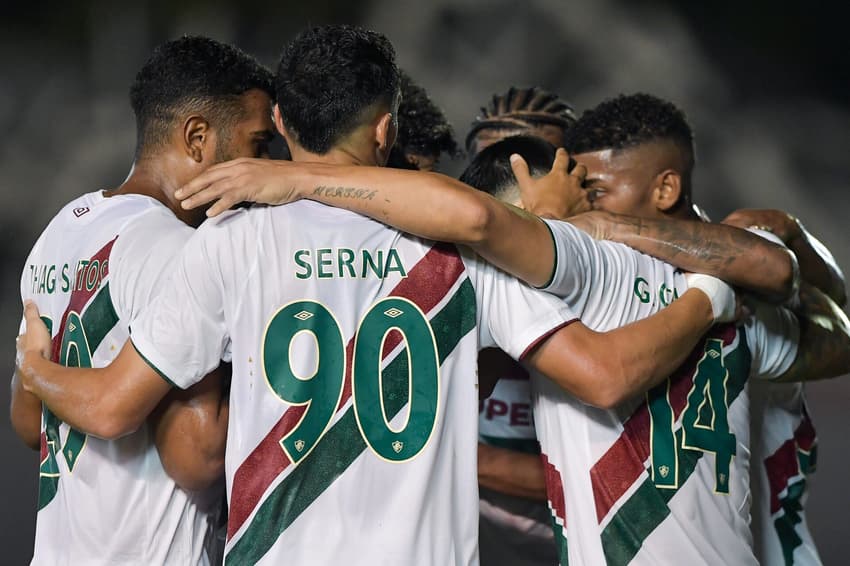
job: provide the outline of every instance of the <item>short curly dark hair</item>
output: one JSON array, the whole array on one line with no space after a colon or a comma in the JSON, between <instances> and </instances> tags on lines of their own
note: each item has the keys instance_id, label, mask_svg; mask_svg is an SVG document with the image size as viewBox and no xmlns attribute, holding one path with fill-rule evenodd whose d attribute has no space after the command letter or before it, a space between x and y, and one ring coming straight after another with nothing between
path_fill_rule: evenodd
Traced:
<instances>
[{"instance_id":1,"label":"short curly dark hair","mask_svg":"<svg viewBox=\"0 0 850 566\"><path fill-rule=\"evenodd\" d=\"M595 107L584 112L576 123L566 132L564 146L570 154L578 154L609 149L625 149L655 141L673 141L682 152L689 170L693 168L694 156L693 133L683 112L672 103L645 93L627 95L621 95L604 101Z\"/></svg>"},{"instance_id":2,"label":"short curly dark hair","mask_svg":"<svg viewBox=\"0 0 850 566\"><path fill-rule=\"evenodd\" d=\"M465 146L470 154L474 153L473 142L476 135L483 130L527 130L536 126L553 125L567 130L577 119L572 105L555 94L539 87L518 88L512 85L505 93L493 95L488 105L480 108L480 113L474 120L466 137Z\"/></svg>"},{"instance_id":3,"label":"short curly dark hair","mask_svg":"<svg viewBox=\"0 0 850 566\"><path fill-rule=\"evenodd\" d=\"M213 125L221 130L223 138L227 138L229 127L242 116L243 109L238 97L251 89L259 89L273 96L273 74L253 58L236 47L203 36L184 36L158 46L137 74L129 92L131 106L136 116L137 132L136 157L160 146L167 137L168 130L173 126L174 120L188 112L202 112Z\"/></svg>"},{"instance_id":4,"label":"short curly dark hair","mask_svg":"<svg viewBox=\"0 0 850 566\"><path fill-rule=\"evenodd\" d=\"M442 110L431 100L424 88L418 84L405 72L400 70L400 79L402 97L398 112L399 120L398 136L395 144L403 153L439 157L443 152L454 158L458 155L458 147L453 130Z\"/></svg>"},{"instance_id":5,"label":"short curly dark hair","mask_svg":"<svg viewBox=\"0 0 850 566\"><path fill-rule=\"evenodd\" d=\"M460 181L502 200L512 200L514 195L510 192L516 187L517 181L510 163L510 155L519 154L526 162L533 177L545 175L550 171L555 158L556 148L548 142L538 137L521 135L506 138L485 148L475 156L460 177Z\"/></svg>"},{"instance_id":6,"label":"short curly dark hair","mask_svg":"<svg viewBox=\"0 0 850 566\"><path fill-rule=\"evenodd\" d=\"M330 25L304 30L285 47L280 60L275 83L277 104L287 130L301 146L312 153L324 154L365 120L364 111L378 103L392 107L399 91L399 72L395 62L395 51L388 39L380 33L346 25Z\"/></svg>"}]
</instances>

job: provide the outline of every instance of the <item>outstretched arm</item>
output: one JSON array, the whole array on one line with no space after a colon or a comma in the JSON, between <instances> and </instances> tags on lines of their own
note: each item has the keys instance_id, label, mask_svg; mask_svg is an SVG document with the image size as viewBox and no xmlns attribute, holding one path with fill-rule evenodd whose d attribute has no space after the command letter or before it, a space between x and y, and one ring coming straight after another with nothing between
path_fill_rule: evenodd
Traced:
<instances>
[{"instance_id":1,"label":"outstretched arm","mask_svg":"<svg viewBox=\"0 0 850 566\"><path fill-rule=\"evenodd\" d=\"M723 223L743 228L754 227L772 231L795 255L799 263L801 279L813 285L828 295L840 308L846 304L846 288L844 276L834 257L826 246L805 229L801 221L792 215L779 210L739 209L723 219Z\"/></svg>"},{"instance_id":2,"label":"outstretched arm","mask_svg":"<svg viewBox=\"0 0 850 566\"><path fill-rule=\"evenodd\" d=\"M554 263L555 251L548 229L540 219L444 175L373 167L331 165L261 160L240 159L212 167L177 192L184 208L192 208L218 199L207 214L215 215L242 201L281 204L304 198L347 209L376 219L406 232L430 239L469 245L487 260L533 285L540 286L549 281ZM551 172L536 182L559 186L583 197L579 189L585 168L578 166L568 173L568 155L560 149Z\"/></svg>"},{"instance_id":3,"label":"outstretched arm","mask_svg":"<svg viewBox=\"0 0 850 566\"><path fill-rule=\"evenodd\" d=\"M709 274L749 291L770 302L781 304L793 295L797 284L797 263L793 253L779 245L737 227L671 218L651 219L620 215L599 211L594 211L569 218L568 221L597 238L617 241L688 271Z\"/></svg>"},{"instance_id":4,"label":"outstretched arm","mask_svg":"<svg viewBox=\"0 0 850 566\"><path fill-rule=\"evenodd\" d=\"M207 488L223 477L228 420L228 392L232 366L224 363L199 382L186 390L174 389L163 399L151 415L149 421L153 431L155 443L164 468L170 477L182 488L193 492Z\"/></svg>"},{"instance_id":5,"label":"outstretched arm","mask_svg":"<svg viewBox=\"0 0 850 566\"><path fill-rule=\"evenodd\" d=\"M50 337L34 303L30 302L24 307L28 330L18 343L22 389L40 398L58 418L84 433L107 439L115 439L136 431L160 401L172 387L149 366L128 341L114 361L106 368L70 368L50 362L47 358L50 347Z\"/></svg>"}]
</instances>

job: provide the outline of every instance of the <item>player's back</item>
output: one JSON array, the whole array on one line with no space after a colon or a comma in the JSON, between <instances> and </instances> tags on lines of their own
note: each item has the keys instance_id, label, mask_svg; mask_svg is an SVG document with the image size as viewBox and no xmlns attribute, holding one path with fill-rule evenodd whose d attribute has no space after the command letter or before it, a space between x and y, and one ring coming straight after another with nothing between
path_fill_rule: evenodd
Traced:
<instances>
[{"instance_id":1,"label":"player's back","mask_svg":"<svg viewBox=\"0 0 850 566\"><path fill-rule=\"evenodd\" d=\"M226 562L233 564L463 564L477 564L476 367L478 344L490 345L488 336L513 334L512 343L499 339L500 346L518 356L541 336L565 322L558 301L544 295L545 309L507 307L534 292L503 275L491 277L495 270L453 247L405 236L371 220L311 202L238 211L201 227L182 255L174 292L162 297L150 320L142 320L132 339L152 365L184 387L206 368L186 368L184 363L212 364L224 349L232 355L233 371L226 467L230 508ZM184 345L167 336L179 322L206 340Z\"/></svg>"},{"instance_id":2,"label":"player's back","mask_svg":"<svg viewBox=\"0 0 850 566\"><path fill-rule=\"evenodd\" d=\"M749 528L749 409L744 385L753 368L751 346L761 331L721 324L710 331L675 375L645 395L607 412L582 404L539 376L535 378L535 423L544 453L550 501L559 523L567 525L570 564L755 564ZM567 302L590 328L603 332L656 313L688 288L684 276L671 266L612 242L595 243L570 225L551 223L558 248L558 259L569 258L571 272L559 269L549 289Z\"/></svg>"},{"instance_id":3,"label":"player's back","mask_svg":"<svg viewBox=\"0 0 850 566\"><path fill-rule=\"evenodd\" d=\"M109 565L169 563L192 564L208 563L204 549L210 517L205 507L209 502L180 490L164 471L147 425L120 440L108 441L74 431L44 407L42 424L38 510L33 564ZM126 340L133 308L130 285L137 289L149 282L151 293L159 276L151 271L163 262L146 261L145 255L134 256L140 250L158 250L150 256L175 252L191 231L157 201L137 194L106 198L99 191L73 200L56 215L37 241L25 265L21 286L22 297L34 299L53 334L53 360L74 367L103 367L113 360Z\"/></svg>"}]
</instances>

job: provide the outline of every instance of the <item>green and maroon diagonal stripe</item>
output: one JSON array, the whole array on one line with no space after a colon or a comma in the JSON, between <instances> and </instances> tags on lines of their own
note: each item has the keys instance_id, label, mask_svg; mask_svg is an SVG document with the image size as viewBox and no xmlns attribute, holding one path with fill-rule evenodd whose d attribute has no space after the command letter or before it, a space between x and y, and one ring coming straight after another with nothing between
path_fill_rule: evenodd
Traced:
<instances>
[{"instance_id":1,"label":"green and maroon diagonal stripe","mask_svg":"<svg viewBox=\"0 0 850 566\"><path fill-rule=\"evenodd\" d=\"M792 438L783 443L773 454L764 459L764 464L770 487L770 513L775 515L782 511L774 520L774 526L777 532L786 566L792 566L794 562L794 551L804 542L795 528L803 521L803 498L807 485L806 475L810 473L812 456L816 448L816 432L808 413L804 408L803 417Z\"/></svg>"},{"instance_id":2,"label":"green and maroon diagonal stripe","mask_svg":"<svg viewBox=\"0 0 850 566\"><path fill-rule=\"evenodd\" d=\"M91 352L95 351L106 335L118 322L118 315L114 312L108 284L88 290L84 284L81 289L72 291L67 307L60 320L59 330L53 338L51 358L55 363L60 360L60 349L70 313L85 310L81 320ZM57 451L60 441L58 432L61 422L45 405L42 409L46 426L41 435L41 463L39 467L38 498L38 507L39 511L52 501L59 489L59 469L48 448L47 443L52 441ZM109 275L109 255L118 237L117 235L90 258L89 263L97 261L105 266L102 272L104 278ZM80 437L81 433L71 430L68 434L66 441Z\"/></svg>"},{"instance_id":3,"label":"green and maroon diagonal stripe","mask_svg":"<svg viewBox=\"0 0 850 566\"><path fill-rule=\"evenodd\" d=\"M234 474L230 498L227 539L233 538L250 516L273 481L290 466L291 462L279 445L279 440L295 427L306 409L304 405L289 407L278 421L241 464ZM455 247L447 244L436 244L413 267L406 278L399 282L389 295L407 298L416 303L424 313L428 313L441 301L464 273L464 265ZM347 343L345 353L347 360L343 394L337 408L338 412L347 402L352 393L351 375L354 338ZM399 336L396 331L387 336L386 352L398 343Z\"/></svg>"},{"instance_id":4,"label":"green and maroon diagonal stripe","mask_svg":"<svg viewBox=\"0 0 850 566\"><path fill-rule=\"evenodd\" d=\"M274 487L259 507L251 522L228 552L225 559L228 564L248 565L256 563L271 547L283 531L305 511L354 461L367 447L358 428L353 408L349 407L342 416L329 430L307 458L301 461L281 483ZM437 344L439 364L443 363L464 336L474 329L476 320L475 295L470 281L466 278L451 299L430 321ZM407 402L408 376L408 357L401 352L384 368L382 380L385 388L384 402L388 419L394 418Z\"/></svg>"},{"instance_id":5,"label":"green and maroon diagonal stripe","mask_svg":"<svg viewBox=\"0 0 850 566\"><path fill-rule=\"evenodd\" d=\"M645 471L647 475L636 491L619 508L602 531L601 539L608 566L625 566L634 558L644 541L661 523L670 513L668 504L692 474L703 454L701 451L682 449L682 427L675 432L675 445L677 449L679 466L679 489L657 489L649 476L650 470L641 467L641 473ZM727 401L730 406L744 388L750 369L751 357L742 329L738 329L739 339L737 348L724 357L724 361L729 374L727 385ZM646 453L648 454L649 437L631 440L641 445L646 444ZM724 338L724 344L728 344L732 341L728 334ZM637 477L629 485L637 481Z\"/></svg>"},{"instance_id":6,"label":"green and maroon diagonal stripe","mask_svg":"<svg viewBox=\"0 0 850 566\"><path fill-rule=\"evenodd\" d=\"M546 454L541 452L541 457L553 530L559 558L560 566L568 566L568 554L567 523L563 483L560 471L551 463Z\"/></svg>"}]
</instances>

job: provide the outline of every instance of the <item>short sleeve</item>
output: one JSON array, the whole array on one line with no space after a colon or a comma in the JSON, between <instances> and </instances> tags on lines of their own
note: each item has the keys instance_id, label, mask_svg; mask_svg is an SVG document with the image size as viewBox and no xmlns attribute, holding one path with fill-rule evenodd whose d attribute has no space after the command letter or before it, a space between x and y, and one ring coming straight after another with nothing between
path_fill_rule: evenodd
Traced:
<instances>
[{"instance_id":1,"label":"short sleeve","mask_svg":"<svg viewBox=\"0 0 850 566\"><path fill-rule=\"evenodd\" d=\"M758 304L756 314L745 323L745 330L748 343L752 356L752 376L761 379L775 379L782 376L792 365L797 357L800 331L799 323L795 315L785 308L763 304Z\"/></svg>"},{"instance_id":2,"label":"short sleeve","mask_svg":"<svg viewBox=\"0 0 850 566\"><path fill-rule=\"evenodd\" d=\"M173 270L178 254L195 231L177 219L170 211L154 209L144 213L123 228L112 249L109 260L110 295L117 314L121 319L129 322L132 329L132 322L140 312L148 307L157 293L165 287L165 281Z\"/></svg>"},{"instance_id":3,"label":"short sleeve","mask_svg":"<svg viewBox=\"0 0 850 566\"><path fill-rule=\"evenodd\" d=\"M148 308L144 309L131 326L131 340L136 350L154 370L169 382L184 389L196 383L216 367L229 346L224 317L224 288L215 253L215 239L219 234L205 225L193 234L177 257L171 278Z\"/></svg>"},{"instance_id":4,"label":"short sleeve","mask_svg":"<svg viewBox=\"0 0 850 566\"><path fill-rule=\"evenodd\" d=\"M479 348L498 347L515 359L521 359L536 345L558 329L578 319L570 307L554 296L532 288L489 264L469 250L462 250L462 256L475 291L478 317Z\"/></svg>"},{"instance_id":5,"label":"short sleeve","mask_svg":"<svg viewBox=\"0 0 850 566\"><path fill-rule=\"evenodd\" d=\"M594 251L598 243L588 235L569 223L555 220L544 220L552 236L556 252L552 276L549 282L540 289L564 298L570 304L576 304L586 282L594 259Z\"/></svg>"}]
</instances>

